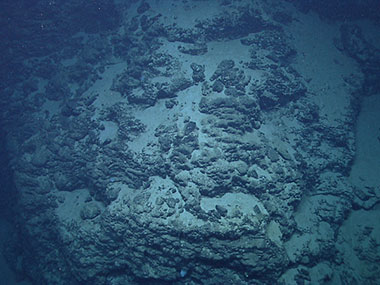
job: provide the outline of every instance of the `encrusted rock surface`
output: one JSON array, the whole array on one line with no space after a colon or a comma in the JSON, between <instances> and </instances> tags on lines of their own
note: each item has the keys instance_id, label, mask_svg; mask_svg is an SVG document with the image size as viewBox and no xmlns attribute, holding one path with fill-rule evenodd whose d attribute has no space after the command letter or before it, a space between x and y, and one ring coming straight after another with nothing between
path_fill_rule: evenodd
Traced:
<instances>
[{"instance_id":1,"label":"encrusted rock surface","mask_svg":"<svg viewBox=\"0 0 380 285\"><path fill-rule=\"evenodd\" d=\"M340 82L330 88L345 88L344 104L338 119L331 119L316 97L331 91L316 88L312 80L303 74L299 61L302 56L289 28L302 13L291 5L270 11L270 4L244 1L221 1L216 13L178 25L170 9L194 13L208 1L183 4L168 0L165 12L153 2L135 1L117 4L107 0L96 9L85 1L70 1L62 12L79 10L55 28L66 31L64 46L45 46L42 52L30 48L26 57L13 59L19 78L0 85L6 97L0 103L7 107L1 118L7 131L8 150L18 196L16 221L19 225L16 237L6 250L6 256L14 268L37 284L260 284L323 284L330 279L350 283L379 280L378 271L368 269L360 276L343 265L346 259L345 225L352 209L371 210L379 203L379 189L354 187L347 179L355 156L355 128L360 92L375 93L379 91L379 50L365 39L358 26L343 23L334 44L348 62L357 61L362 69L355 74L333 77ZM356 255L367 263L378 260L380 253L365 254L380 246L376 231L369 222L365 229L358 228ZM225 49L229 43L245 53L245 57ZM80 23L87 35L76 34ZM83 22L80 11L93 21ZM26 43L36 40L28 37Z\"/></svg>"}]
</instances>

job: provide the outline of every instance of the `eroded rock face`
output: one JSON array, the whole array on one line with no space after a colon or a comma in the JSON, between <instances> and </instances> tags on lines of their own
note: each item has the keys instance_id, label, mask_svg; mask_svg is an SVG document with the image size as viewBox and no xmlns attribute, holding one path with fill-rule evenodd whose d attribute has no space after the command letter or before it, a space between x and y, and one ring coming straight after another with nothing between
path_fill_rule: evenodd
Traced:
<instances>
[{"instance_id":1,"label":"eroded rock face","mask_svg":"<svg viewBox=\"0 0 380 285\"><path fill-rule=\"evenodd\" d=\"M294 63L299 54L285 27L295 21L285 10L272 12L266 4L225 1L205 19L198 19L184 25L170 13L173 8L193 13L208 1L194 1L194 7L169 1L164 12L154 3L132 1L117 8L108 1L99 8L113 7L107 11L86 11L94 21L85 26L89 37L76 38L54 54L26 60L22 83L3 88L10 98L6 103L9 107L2 118L9 130L7 135L16 188L19 193L17 220L22 226L19 237L7 250L8 259L16 261L15 252L22 252L23 272L38 284L181 284L222 284L271 284L332 279L330 260L335 260L337 234L352 207L370 209L379 202L375 192L353 188L346 180L355 153L354 132L356 110L354 99L365 81L375 91L378 84L370 70L379 71L370 63L377 60L377 50L366 41L357 26L343 25L335 44L343 53L363 64L363 78L358 76L345 81L349 85L348 102L340 118L331 123L314 99L316 92ZM118 9L129 12L126 18L102 20L97 16L118 14ZM226 44L239 48L236 52L226 53ZM96 31L104 33L108 37L97 37ZM313 272L323 272L316 280ZM357 280L353 273L347 280ZM302 215L305 208L313 212ZM29 108L22 108L25 100Z\"/></svg>"}]
</instances>

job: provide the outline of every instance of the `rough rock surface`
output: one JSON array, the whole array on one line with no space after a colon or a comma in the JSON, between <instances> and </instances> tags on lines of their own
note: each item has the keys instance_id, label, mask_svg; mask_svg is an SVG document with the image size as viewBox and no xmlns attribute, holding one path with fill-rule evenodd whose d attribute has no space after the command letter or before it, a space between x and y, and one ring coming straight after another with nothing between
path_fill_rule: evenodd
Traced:
<instances>
[{"instance_id":1,"label":"rough rock surface","mask_svg":"<svg viewBox=\"0 0 380 285\"><path fill-rule=\"evenodd\" d=\"M67 7L60 12L74 11L66 21L54 28L66 31L64 46L45 46L41 52L30 47L27 56L12 59L19 78L0 83L4 97L0 104L7 107L0 117L7 131L7 141L15 187L18 193L16 222L19 226L5 253L13 268L36 284L185 284L310 284L322 284L330 280L350 284L380 281L379 269L368 266L360 273L343 265L349 258L344 237L349 222L359 218L349 216L352 210L374 210L379 201L379 188L357 188L347 180L355 155L355 127L360 96L379 92L379 49L367 41L358 25L342 24L334 44L344 60L359 63L362 69L354 74L334 77L338 82L330 88L344 88L345 100L338 119L331 119L317 98L331 91L316 88L314 82L303 73L299 63L303 55L292 32L295 18L305 16L289 3L272 11L268 1L218 1L216 12L178 25L170 9L181 12L178 17L204 9L207 1L196 1L186 4L168 1L162 10L155 2L133 1L117 4L106 0L96 9L85 1L67 1ZM356 228L358 235L353 242L356 256L366 264L379 260L380 242L376 227L369 220L367 226ZM57 35L53 30L36 39L26 37L25 44L44 41L48 35ZM227 43L238 47L246 56L225 51ZM79 24L84 24L85 36L76 33ZM82 21L81 10L91 21ZM47 8L37 6L36 11Z\"/></svg>"}]
</instances>

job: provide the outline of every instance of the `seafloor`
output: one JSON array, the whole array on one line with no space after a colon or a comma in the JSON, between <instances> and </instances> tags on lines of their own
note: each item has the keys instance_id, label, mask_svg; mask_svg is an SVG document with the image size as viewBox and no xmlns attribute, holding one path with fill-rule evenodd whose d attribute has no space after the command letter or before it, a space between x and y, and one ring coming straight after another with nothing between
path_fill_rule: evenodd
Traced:
<instances>
[{"instance_id":1,"label":"seafloor","mask_svg":"<svg viewBox=\"0 0 380 285\"><path fill-rule=\"evenodd\" d=\"M329 7L307 6L305 1L193 1L153 0L148 1L40 1L36 6L7 1L8 20L3 20L1 88L2 161L8 160L9 172L2 174L3 215L2 240L5 258L1 262L1 274L9 285L22 281L34 284L363 284L380 284L380 46L379 19Z\"/></svg>"}]
</instances>

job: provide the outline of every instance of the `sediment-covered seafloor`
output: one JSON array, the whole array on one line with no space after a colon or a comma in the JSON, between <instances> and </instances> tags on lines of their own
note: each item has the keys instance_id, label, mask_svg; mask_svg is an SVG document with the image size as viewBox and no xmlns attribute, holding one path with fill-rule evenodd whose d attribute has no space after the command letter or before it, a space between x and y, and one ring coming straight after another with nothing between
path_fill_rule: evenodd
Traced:
<instances>
[{"instance_id":1,"label":"sediment-covered seafloor","mask_svg":"<svg viewBox=\"0 0 380 285\"><path fill-rule=\"evenodd\" d=\"M6 1L2 6L10 15L2 24L1 63L1 121L5 152L9 167L2 190L8 219L13 227L4 246L4 256L19 278L40 284L380 284L380 180L376 178L379 169L380 127L375 113L380 103L380 37L374 33L380 22L370 5L377 2L354 4L357 12L332 0L323 8L313 1L167 1L36 1L35 5Z\"/></svg>"}]
</instances>

